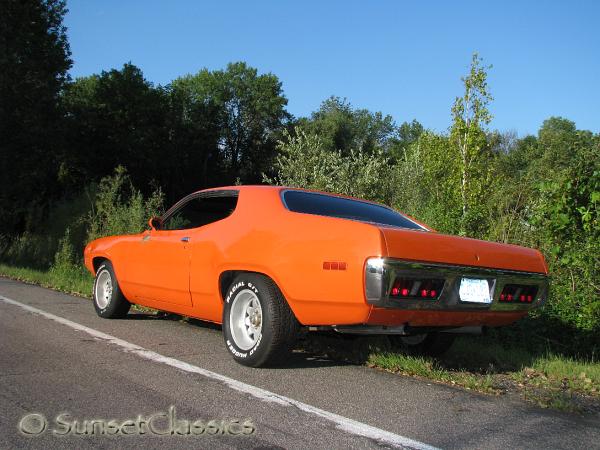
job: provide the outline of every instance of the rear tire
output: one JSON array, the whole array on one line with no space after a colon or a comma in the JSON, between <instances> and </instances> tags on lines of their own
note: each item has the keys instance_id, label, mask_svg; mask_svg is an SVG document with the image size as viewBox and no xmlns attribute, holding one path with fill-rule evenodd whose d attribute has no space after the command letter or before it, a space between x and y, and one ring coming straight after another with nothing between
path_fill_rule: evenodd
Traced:
<instances>
[{"instance_id":1,"label":"rear tire","mask_svg":"<svg viewBox=\"0 0 600 450\"><path fill-rule=\"evenodd\" d=\"M431 356L437 357L443 355L450 348L454 341L455 337L454 334L433 332L410 336L390 335L389 337L392 344L397 347L407 351L413 354Z\"/></svg>"},{"instance_id":2,"label":"rear tire","mask_svg":"<svg viewBox=\"0 0 600 450\"><path fill-rule=\"evenodd\" d=\"M235 278L229 287L225 299L223 311L223 331L225 344L227 349L235 361L245 366L256 367L275 365L288 355L301 327L279 289L272 280L262 275L251 273L242 273Z\"/></svg>"},{"instance_id":3,"label":"rear tire","mask_svg":"<svg viewBox=\"0 0 600 450\"><path fill-rule=\"evenodd\" d=\"M123 318L129 311L131 305L123 295L121 291L115 275L113 267L110 261L106 260L100 264L96 272L93 291L93 301L96 312L101 318Z\"/></svg>"}]
</instances>

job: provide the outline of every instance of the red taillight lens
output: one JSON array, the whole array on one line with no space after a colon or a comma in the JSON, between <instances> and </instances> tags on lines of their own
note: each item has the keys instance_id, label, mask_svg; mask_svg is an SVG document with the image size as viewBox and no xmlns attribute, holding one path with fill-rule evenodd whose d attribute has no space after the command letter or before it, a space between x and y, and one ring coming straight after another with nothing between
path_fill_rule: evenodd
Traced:
<instances>
[{"instance_id":1,"label":"red taillight lens","mask_svg":"<svg viewBox=\"0 0 600 450\"><path fill-rule=\"evenodd\" d=\"M538 286L510 284L504 285L504 287L499 297L499 302L511 302L515 299L522 303L532 303L536 297L538 289Z\"/></svg>"},{"instance_id":2,"label":"red taillight lens","mask_svg":"<svg viewBox=\"0 0 600 450\"><path fill-rule=\"evenodd\" d=\"M422 300L429 299L429 300L438 298L444 285L445 281L444 279L428 279L406 278L396 278L396 279L390 292L390 297L398 299L417 299Z\"/></svg>"}]
</instances>

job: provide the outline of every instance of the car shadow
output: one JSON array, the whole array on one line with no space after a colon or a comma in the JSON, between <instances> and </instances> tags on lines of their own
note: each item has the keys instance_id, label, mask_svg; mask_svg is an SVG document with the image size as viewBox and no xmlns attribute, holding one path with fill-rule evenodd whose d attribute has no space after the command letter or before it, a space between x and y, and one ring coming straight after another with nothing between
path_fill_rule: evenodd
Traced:
<instances>
[{"instance_id":1,"label":"car shadow","mask_svg":"<svg viewBox=\"0 0 600 450\"><path fill-rule=\"evenodd\" d=\"M530 367L539 356L547 353L548 346L534 346L531 341L529 348L524 349L517 345L507 348L504 344L508 341L516 340L521 341L525 332L518 329L523 326L521 322L498 331L492 331L487 336L460 336L447 354L435 358L426 356L425 359L441 369L455 371L467 371L484 375L517 371L524 367ZM284 369L330 367L366 365L373 354L398 353L408 356L419 356L407 349L392 344L387 336L367 336L340 334L333 332L305 332L300 335L292 353L284 359L282 363L271 368ZM221 331L221 325L171 313L158 311L137 311L133 310L123 320L157 320L179 322L205 330ZM532 325L533 319L526 319L527 325Z\"/></svg>"},{"instance_id":2,"label":"car shadow","mask_svg":"<svg viewBox=\"0 0 600 450\"><path fill-rule=\"evenodd\" d=\"M286 358L279 365L268 366L269 369L287 370L305 368L313 368L336 367L360 364L360 361L343 360L336 358L331 358L316 347L308 343L313 341L307 338L307 333L300 336L294 348ZM208 330L221 331L221 326L217 324L168 312L154 311L147 312L143 311L132 311L121 320L145 321L164 321L181 322L194 327Z\"/></svg>"}]
</instances>

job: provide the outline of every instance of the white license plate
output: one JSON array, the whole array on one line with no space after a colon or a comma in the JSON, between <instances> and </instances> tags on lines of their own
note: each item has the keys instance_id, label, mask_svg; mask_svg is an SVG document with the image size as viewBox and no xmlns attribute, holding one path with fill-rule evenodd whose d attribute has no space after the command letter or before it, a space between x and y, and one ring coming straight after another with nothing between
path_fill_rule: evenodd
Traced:
<instances>
[{"instance_id":1,"label":"white license plate","mask_svg":"<svg viewBox=\"0 0 600 450\"><path fill-rule=\"evenodd\" d=\"M461 279L459 291L460 300L464 302L479 303L488 304L492 302L492 298L490 296L490 288L487 280L483 279L463 278Z\"/></svg>"}]
</instances>

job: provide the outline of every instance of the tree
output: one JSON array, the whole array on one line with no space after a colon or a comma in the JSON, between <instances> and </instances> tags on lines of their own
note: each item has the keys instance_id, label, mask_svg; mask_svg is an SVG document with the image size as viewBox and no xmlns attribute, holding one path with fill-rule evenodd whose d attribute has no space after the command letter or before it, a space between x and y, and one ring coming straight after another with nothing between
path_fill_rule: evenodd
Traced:
<instances>
[{"instance_id":1,"label":"tree","mask_svg":"<svg viewBox=\"0 0 600 450\"><path fill-rule=\"evenodd\" d=\"M120 70L104 71L100 74L78 79L66 87L62 99L62 105L65 111L67 145L63 156L60 173L61 181L69 186L75 186L107 176L119 165L126 167L134 184L147 194L153 190L152 183L165 184L171 170L172 158L169 154L167 120L167 96L161 88L156 88L144 78L142 71L129 62Z\"/></svg>"},{"instance_id":2,"label":"tree","mask_svg":"<svg viewBox=\"0 0 600 450\"><path fill-rule=\"evenodd\" d=\"M419 137L425 132L424 127L415 118L410 122L404 122L397 128L397 137L391 137L388 150L394 161L401 161L406 159L410 146L418 141Z\"/></svg>"},{"instance_id":3,"label":"tree","mask_svg":"<svg viewBox=\"0 0 600 450\"><path fill-rule=\"evenodd\" d=\"M347 155L352 151L371 154L379 150L387 150L392 138L396 136L396 129L392 117L388 115L384 116L381 112L373 113L365 109L354 109L347 100L332 96L323 102L318 111L312 113L311 118L300 121L300 125L309 133L318 135L327 150L340 150L343 155Z\"/></svg>"},{"instance_id":4,"label":"tree","mask_svg":"<svg viewBox=\"0 0 600 450\"><path fill-rule=\"evenodd\" d=\"M486 237L491 240L528 246L536 246L532 232L531 216L531 207L535 202L538 196L535 185L539 180L538 176L531 168L540 157L540 148L538 140L535 136L527 136L521 139L514 138L511 134L501 136L497 144L499 148L496 163L493 167L494 178L500 181L494 184L494 189L490 192L486 203L489 205L490 225L488 233Z\"/></svg>"},{"instance_id":5,"label":"tree","mask_svg":"<svg viewBox=\"0 0 600 450\"><path fill-rule=\"evenodd\" d=\"M214 129L217 130L217 154L206 146L206 158L214 163L219 174L213 178L221 184L234 181L238 178L246 184L260 181L262 172L269 171L275 155L276 135L283 127L289 116L285 109L287 100L283 94L280 80L271 73L259 75L257 70L243 62L229 63L225 70L211 71L204 69L195 74L176 79L169 88L173 95L179 96L179 110L185 112L184 121L196 130L192 132L196 137L206 132L212 135ZM206 129L198 120L208 120Z\"/></svg>"},{"instance_id":6,"label":"tree","mask_svg":"<svg viewBox=\"0 0 600 450\"><path fill-rule=\"evenodd\" d=\"M71 65L70 54L65 28L62 23L66 10L64 0L2 0L0 20L0 178L2 182L0 193L0 208L3 212L3 219L0 223L0 232L12 233L24 230L39 212L44 199L56 194L56 155L60 146L60 116L57 106L58 95L68 78L67 72Z\"/></svg>"},{"instance_id":7,"label":"tree","mask_svg":"<svg viewBox=\"0 0 600 450\"><path fill-rule=\"evenodd\" d=\"M368 199L390 204L393 198L394 184L394 169L385 155L379 150L372 154L351 150L347 156L340 151L327 149L319 136L307 132L298 126L293 133L283 131L283 137L278 143L279 153L275 162L277 174L274 178L264 177L264 181L273 184L315 189Z\"/></svg>"},{"instance_id":8,"label":"tree","mask_svg":"<svg viewBox=\"0 0 600 450\"><path fill-rule=\"evenodd\" d=\"M489 170L486 152L488 148L484 127L491 122L492 116L487 107L493 99L488 89L486 69L492 68L482 66L482 59L475 52L472 57L469 74L462 78L464 93L461 97L457 97L452 108L453 123L451 129L451 138L459 158L460 170L460 186L462 214L461 234L470 234L477 229L482 217L481 211L472 208L479 203L488 180Z\"/></svg>"},{"instance_id":9,"label":"tree","mask_svg":"<svg viewBox=\"0 0 600 450\"><path fill-rule=\"evenodd\" d=\"M235 176L239 176L242 182L255 182L260 180L261 173L269 168L275 154L275 133L280 130L288 115L285 109L287 102L282 90L281 83L274 74L257 75L257 70L248 66L242 62L228 64L226 71L217 71L214 75L217 82L217 93L225 108L223 133L220 144L226 160L230 162L230 173Z\"/></svg>"},{"instance_id":10,"label":"tree","mask_svg":"<svg viewBox=\"0 0 600 450\"><path fill-rule=\"evenodd\" d=\"M223 108L207 92L211 83L212 74L206 70L194 76L187 76L176 79L167 88L170 109L169 114L170 144L171 149L170 158L173 164L173 171L174 177L169 184L168 191L171 196L183 194L188 191L217 184L222 180L226 171L225 165L221 158L219 146L222 130L221 125L223 121Z\"/></svg>"},{"instance_id":11,"label":"tree","mask_svg":"<svg viewBox=\"0 0 600 450\"><path fill-rule=\"evenodd\" d=\"M232 183L239 178L241 182L251 183L260 181L262 173L270 170L275 154L275 145L277 133L281 130L289 116L285 109L287 100L283 94L280 81L272 74L258 75L258 71L242 62L228 64L225 70L211 71L204 69L195 74L178 78L169 85L168 89L171 94L173 112L182 126L187 129L187 142L194 148L194 152L202 152L200 171L208 184ZM208 172L212 172L212 178L207 177Z\"/></svg>"},{"instance_id":12,"label":"tree","mask_svg":"<svg viewBox=\"0 0 600 450\"><path fill-rule=\"evenodd\" d=\"M403 122L398 129L398 133L399 141L407 145L411 144L417 140L424 131L423 125L415 119L410 122Z\"/></svg>"}]
</instances>

